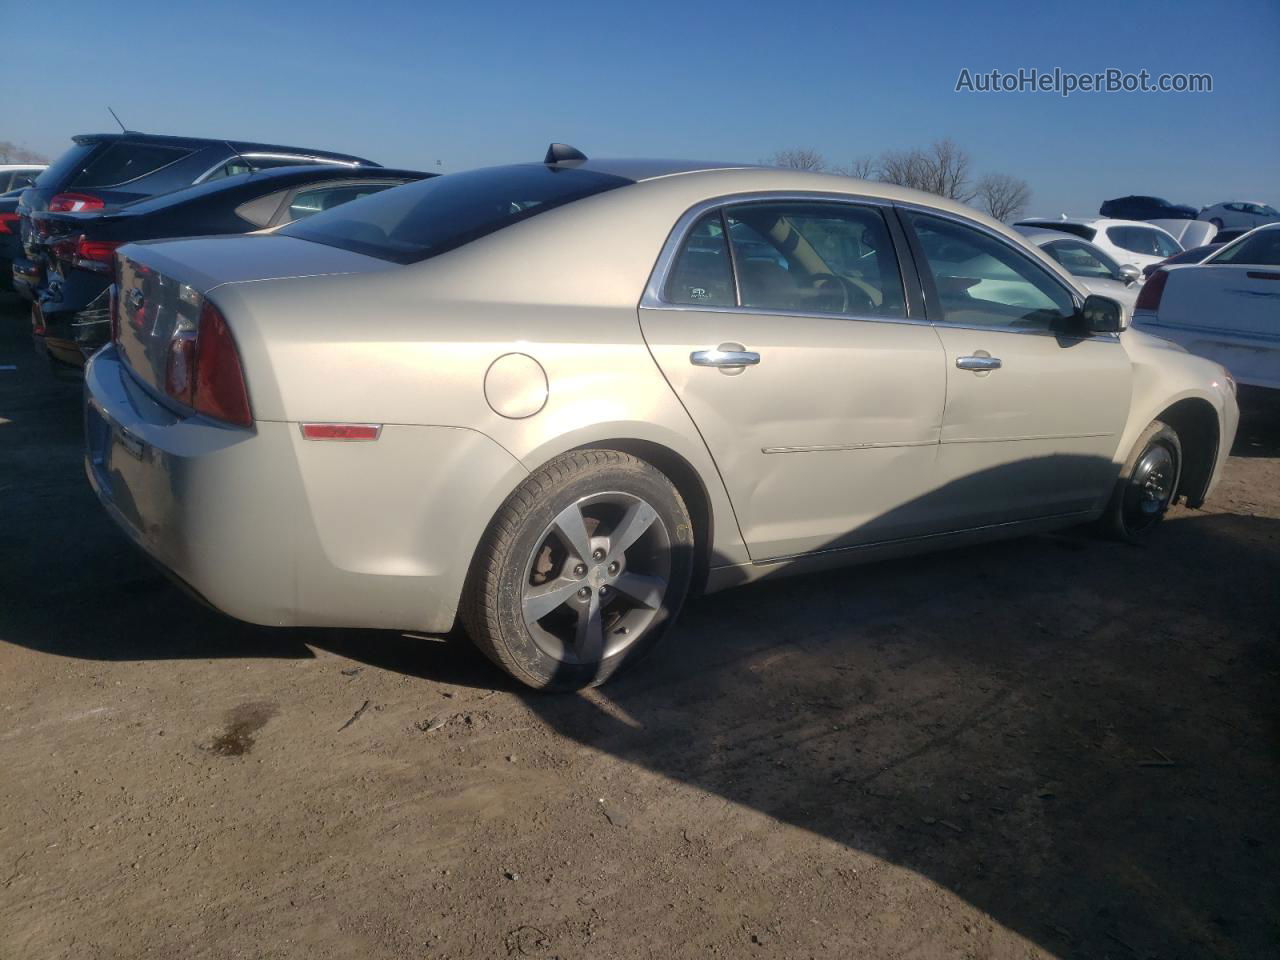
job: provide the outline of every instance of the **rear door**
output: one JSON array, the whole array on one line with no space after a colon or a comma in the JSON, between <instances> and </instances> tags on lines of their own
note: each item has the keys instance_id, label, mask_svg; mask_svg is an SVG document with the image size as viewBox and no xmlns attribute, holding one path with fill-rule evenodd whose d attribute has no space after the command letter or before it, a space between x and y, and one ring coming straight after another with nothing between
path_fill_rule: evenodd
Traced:
<instances>
[{"instance_id":1,"label":"rear door","mask_svg":"<svg viewBox=\"0 0 1280 960\"><path fill-rule=\"evenodd\" d=\"M727 487L751 557L759 561L929 533L948 525L928 495L936 484L936 454L945 383L941 344L922 316L917 284L904 285L895 234L898 230L880 206L822 198L759 198L746 202L717 202L690 211L676 228L642 303L639 320L654 358L704 438Z\"/></svg>"},{"instance_id":2,"label":"rear door","mask_svg":"<svg viewBox=\"0 0 1280 960\"><path fill-rule=\"evenodd\" d=\"M946 403L939 448L940 495L950 502L966 528L1091 511L1108 493L1115 477L1113 458L1129 413L1132 365L1117 336L1068 336L1062 332L1076 312L1076 294L1012 241L975 223L910 209L902 211L927 293L929 314L943 343L947 378Z\"/></svg>"}]
</instances>

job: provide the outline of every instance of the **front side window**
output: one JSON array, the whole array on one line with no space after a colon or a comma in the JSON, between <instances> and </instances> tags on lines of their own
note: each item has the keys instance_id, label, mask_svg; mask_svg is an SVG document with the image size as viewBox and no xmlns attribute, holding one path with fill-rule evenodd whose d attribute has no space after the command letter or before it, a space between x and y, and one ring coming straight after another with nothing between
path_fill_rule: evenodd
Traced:
<instances>
[{"instance_id":1,"label":"front side window","mask_svg":"<svg viewBox=\"0 0 1280 960\"><path fill-rule=\"evenodd\" d=\"M1047 244L1042 248L1072 275L1081 277L1119 280L1119 266L1097 248L1073 241L1059 241Z\"/></svg>"},{"instance_id":2,"label":"front side window","mask_svg":"<svg viewBox=\"0 0 1280 960\"><path fill-rule=\"evenodd\" d=\"M902 280L890 233L879 209L839 203L801 202L745 204L725 210L742 306L789 312L901 318L906 317Z\"/></svg>"},{"instance_id":3,"label":"front side window","mask_svg":"<svg viewBox=\"0 0 1280 960\"><path fill-rule=\"evenodd\" d=\"M304 219L281 229L283 234L402 264L418 262L444 253L539 214L593 195L635 183L630 179L580 168L557 168L537 163L481 169L418 181L396 190L383 192Z\"/></svg>"},{"instance_id":4,"label":"front side window","mask_svg":"<svg viewBox=\"0 0 1280 960\"><path fill-rule=\"evenodd\" d=\"M944 322L963 326L1004 327L1015 329L1053 329L1075 314L1075 304L1070 292L1042 268L1003 242L977 229L925 214L909 213L907 218L915 231L934 284Z\"/></svg>"},{"instance_id":5,"label":"front side window","mask_svg":"<svg viewBox=\"0 0 1280 960\"><path fill-rule=\"evenodd\" d=\"M672 303L708 306L736 306L736 301L728 246L720 211L715 211L702 217L688 235L668 275L664 289L664 299Z\"/></svg>"}]
</instances>

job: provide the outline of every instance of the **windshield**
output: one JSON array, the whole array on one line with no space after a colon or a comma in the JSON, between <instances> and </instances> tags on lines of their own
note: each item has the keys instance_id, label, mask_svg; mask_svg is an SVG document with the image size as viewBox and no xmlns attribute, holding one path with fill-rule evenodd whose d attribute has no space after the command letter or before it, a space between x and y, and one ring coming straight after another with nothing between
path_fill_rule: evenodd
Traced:
<instances>
[{"instance_id":1,"label":"windshield","mask_svg":"<svg viewBox=\"0 0 1280 960\"><path fill-rule=\"evenodd\" d=\"M358 200L286 227L279 233L403 264L413 263L436 256L548 210L634 182L624 178L586 170L532 164L489 168L438 177Z\"/></svg>"}]
</instances>

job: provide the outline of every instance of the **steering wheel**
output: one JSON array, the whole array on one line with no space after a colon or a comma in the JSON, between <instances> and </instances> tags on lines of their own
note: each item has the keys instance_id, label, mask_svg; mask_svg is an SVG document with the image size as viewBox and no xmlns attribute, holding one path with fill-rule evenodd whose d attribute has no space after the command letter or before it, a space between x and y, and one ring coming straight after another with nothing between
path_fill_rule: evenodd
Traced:
<instances>
[{"instance_id":1,"label":"steering wheel","mask_svg":"<svg viewBox=\"0 0 1280 960\"><path fill-rule=\"evenodd\" d=\"M812 290L821 297L824 298L838 291L841 300L837 313L848 313L850 305L849 287L838 275L828 274L815 274L812 279Z\"/></svg>"},{"instance_id":2,"label":"steering wheel","mask_svg":"<svg viewBox=\"0 0 1280 960\"><path fill-rule=\"evenodd\" d=\"M812 285L815 292L822 293L826 292L834 286L839 288L841 294L840 313L847 314L856 310L874 313L876 309L875 303L865 290L845 278L835 274L816 274Z\"/></svg>"}]
</instances>

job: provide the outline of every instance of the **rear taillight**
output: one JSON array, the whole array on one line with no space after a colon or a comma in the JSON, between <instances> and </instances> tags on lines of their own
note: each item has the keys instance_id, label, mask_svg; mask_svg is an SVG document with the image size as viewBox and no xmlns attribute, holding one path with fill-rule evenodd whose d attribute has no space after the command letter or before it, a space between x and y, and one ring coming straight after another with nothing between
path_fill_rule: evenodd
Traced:
<instances>
[{"instance_id":1,"label":"rear taillight","mask_svg":"<svg viewBox=\"0 0 1280 960\"><path fill-rule=\"evenodd\" d=\"M0 213L0 235L17 235L19 231L19 224L20 218L18 214L14 213Z\"/></svg>"},{"instance_id":2,"label":"rear taillight","mask_svg":"<svg viewBox=\"0 0 1280 960\"><path fill-rule=\"evenodd\" d=\"M1158 310L1168 277L1168 271L1164 269L1158 269L1146 280L1141 289L1134 307L1134 311L1154 311Z\"/></svg>"},{"instance_id":3,"label":"rear taillight","mask_svg":"<svg viewBox=\"0 0 1280 960\"><path fill-rule=\"evenodd\" d=\"M49 212L83 212L104 209L105 203L101 198L93 195L70 192L55 195L50 201L48 207Z\"/></svg>"},{"instance_id":4,"label":"rear taillight","mask_svg":"<svg viewBox=\"0 0 1280 960\"><path fill-rule=\"evenodd\" d=\"M202 414L236 425L251 426L252 417L240 359L231 332L219 310L206 300L201 306L198 320L194 326L188 321L179 324L170 340L165 369L165 390L172 398Z\"/></svg>"},{"instance_id":5,"label":"rear taillight","mask_svg":"<svg viewBox=\"0 0 1280 960\"><path fill-rule=\"evenodd\" d=\"M119 241L102 241L90 240L83 236L73 238L66 238L53 243L50 250L55 258L69 262L76 267L103 273L111 273L115 250L123 244Z\"/></svg>"}]
</instances>

